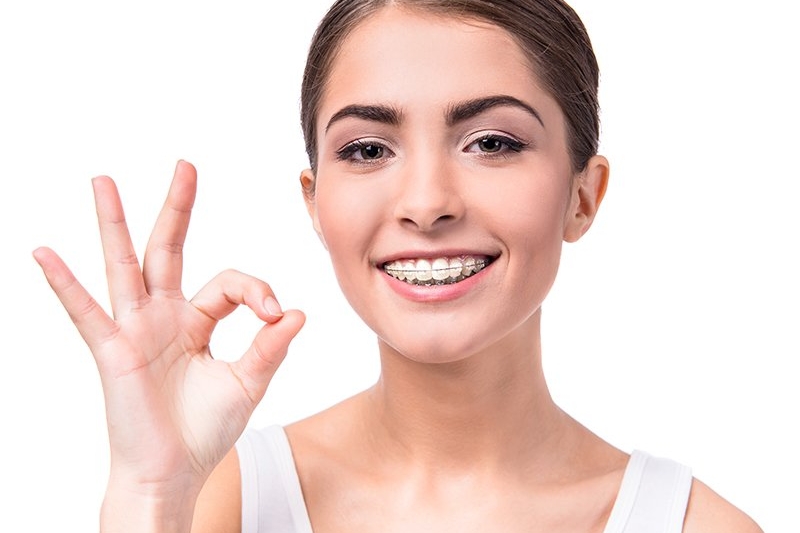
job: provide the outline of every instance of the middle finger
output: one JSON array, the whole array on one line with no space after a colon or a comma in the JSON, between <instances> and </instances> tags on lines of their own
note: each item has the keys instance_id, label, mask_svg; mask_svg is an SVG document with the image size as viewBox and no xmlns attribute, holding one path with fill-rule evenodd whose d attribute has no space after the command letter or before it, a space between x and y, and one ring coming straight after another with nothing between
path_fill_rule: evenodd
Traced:
<instances>
[{"instance_id":1,"label":"middle finger","mask_svg":"<svg viewBox=\"0 0 800 533\"><path fill-rule=\"evenodd\" d=\"M192 209L196 193L196 170L190 163L179 161L166 199L155 225L146 248L143 271L146 286L152 295L156 291L168 293L178 296L182 295L181 286L183 259L183 247L187 233Z\"/></svg>"}]
</instances>

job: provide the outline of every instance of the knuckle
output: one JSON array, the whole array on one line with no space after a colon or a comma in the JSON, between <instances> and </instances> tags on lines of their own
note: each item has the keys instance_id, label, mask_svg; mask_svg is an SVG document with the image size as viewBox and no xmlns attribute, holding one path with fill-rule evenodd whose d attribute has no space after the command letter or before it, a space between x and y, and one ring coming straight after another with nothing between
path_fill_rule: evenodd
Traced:
<instances>
[{"instance_id":1,"label":"knuckle","mask_svg":"<svg viewBox=\"0 0 800 533\"><path fill-rule=\"evenodd\" d=\"M67 310L72 320L76 325L86 321L88 317L95 313L99 309L99 305L94 298L87 296Z\"/></svg>"},{"instance_id":2,"label":"knuckle","mask_svg":"<svg viewBox=\"0 0 800 533\"><path fill-rule=\"evenodd\" d=\"M101 332L100 336L95 340L99 344L105 344L110 342L116 339L121 331L119 326L115 323L114 326L108 329Z\"/></svg>"},{"instance_id":3,"label":"knuckle","mask_svg":"<svg viewBox=\"0 0 800 533\"><path fill-rule=\"evenodd\" d=\"M248 284L248 289L253 292L262 293L267 293L272 291L269 284L262 280L254 277L249 277Z\"/></svg>"},{"instance_id":4,"label":"knuckle","mask_svg":"<svg viewBox=\"0 0 800 533\"><path fill-rule=\"evenodd\" d=\"M254 291L271 290L269 285L267 283L260 279L235 269L226 269L219 274L218 276L223 282L233 284L249 291Z\"/></svg>"},{"instance_id":5,"label":"knuckle","mask_svg":"<svg viewBox=\"0 0 800 533\"><path fill-rule=\"evenodd\" d=\"M109 225L114 226L124 226L127 224L124 215L117 215L115 216L109 216L103 219L102 222Z\"/></svg>"},{"instance_id":6,"label":"knuckle","mask_svg":"<svg viewBox=\"0 0 800 533\"><path fill-rule=\"evenodd\" d=\"M128 253L117 258L116 263L126 266L134 265L138 265L138 259L135 253Z\"/></svg>"},{"instance_id":7,"label":"knuckle","mask_svg":"<svg viewBox=\"0 0 800 533\"><path fill-rule=\"evenodd\" d=\"M239 271L235 269L229 268L222 271L217 277L225 280L234 279L244 275Z\"/></svg>"},{"instance_id":8,"label":"knuckle","mask_svg":"<svg viewBox=\"0 0 800 533\"><path fill-rule=\"evenodd\" d=\"M131 299L129 302L129 310L133 312L140 311L147 307L151 300L151 296L147 294L144 294Z\"/></svg>"},{"instance_id":9,"label":"knuckle","mask_svg":"<svg viewBox=\"0 0 800 533\"><path fill-rule=\"evenodd\" d=\"M264 350L264 348L257 343L254 343L253 350L256 357L259 360L263 370L270 374L274 373L277 369L279 365L279 360L271 353Z\"/></svg>"},{"instance_id":10,"label":"knuckle","mask_svg":"<svg viewBox=\"0 0 800 533\"><path fill-rule=\"evenodd\" d=\"M168 242L166 243L162 243L158 246L159 250L172 254L177 255L182 255L184 246L182 242Z\"/></svg>"},{"instance_id":11,"label":"knuckle","mask_svg":"<svg viewBox=\"0 0 800 533\"><path fill-rule=\"evenodd\" d=\"M192 210L191 207L186 207L181 204L174 202L168 202L167 208L180 216L184 216L190 214Z\"/></svg>"}]
</instances>

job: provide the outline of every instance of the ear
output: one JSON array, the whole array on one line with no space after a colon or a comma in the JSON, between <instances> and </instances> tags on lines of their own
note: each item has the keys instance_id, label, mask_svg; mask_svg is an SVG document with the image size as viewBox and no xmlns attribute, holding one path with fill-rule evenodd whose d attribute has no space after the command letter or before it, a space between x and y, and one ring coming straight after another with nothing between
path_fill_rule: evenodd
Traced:
<instances>
[{"instance_id":1,"label":"ear","mask_svg":"<svg viewBox=\"0 0 800 533\"><path fill-rule=\"evenodd\" d=\"M311 169L306 169L301 172L300 179L301 188L308 214L311 218L314 229L323 245L327 251L327 246L323 237L320 226L316 208L315 186L316 180L314 173Z\"/></svg>"},{"instance_id":2,"label":"ear","mask_svg":"<svg viewBox=\"0 0 800 533\"><path fill-rule=\"evenodd\" d=\"M591 158L582 172L575 177L572 186L570 202L566 215L564 229L564 240L568 242L575 242L588 231L595 217L606 191L609 174L609 163L605 157L596 155Z\"/></svg>"}]
</instances>

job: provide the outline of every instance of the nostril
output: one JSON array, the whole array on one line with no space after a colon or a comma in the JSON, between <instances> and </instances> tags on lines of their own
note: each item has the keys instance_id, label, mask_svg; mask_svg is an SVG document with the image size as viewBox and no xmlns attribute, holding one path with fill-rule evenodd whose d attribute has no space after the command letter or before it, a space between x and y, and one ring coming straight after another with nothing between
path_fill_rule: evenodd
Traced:
<instances>
[{"instance_id":1,"label":"nostril","mask_svg":"<svg viewBox=\"0 0 800 533\"><path fill-rule=\"evenodd\" d=\"M402 218L401 223L405 225L409 225L423 231L430 231L435 230L441 227L449 226L453 222L457 220L457 216L450 214L442 215L437 217L431 222L426 222L423 218L405 217Z\"/></svg>"}]
</instances>

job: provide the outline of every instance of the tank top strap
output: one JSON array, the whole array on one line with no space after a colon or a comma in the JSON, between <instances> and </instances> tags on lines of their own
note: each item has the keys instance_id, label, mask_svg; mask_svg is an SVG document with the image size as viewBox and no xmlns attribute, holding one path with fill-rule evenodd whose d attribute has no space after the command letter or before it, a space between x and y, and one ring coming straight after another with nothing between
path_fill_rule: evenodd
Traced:
<instances>
[{"instance_id":1,"label":"tank top strap","mask_svg":"<svg viewBox=\"0 0 800 533\"><path fill-rule=\"evenodd\" d=\"M242 533L313 533L303 497L300 483L290 446L284 430L281 426L271 426L260 430L250 429L245 432L236 444L239 459L242 488Z\"/></svg>"},{"instance_id":2,"label":"tank top strap","mask_svg":"<svg viewBox=\"0 0 800 533\"><path fill-rule=\"evenodd\" d=\"M692 482L691 470L687 467L671 460L654 457L637 450L632 453L625 471L618 495L604 533L681 533Z\"/></svg>"}]
</instances>

